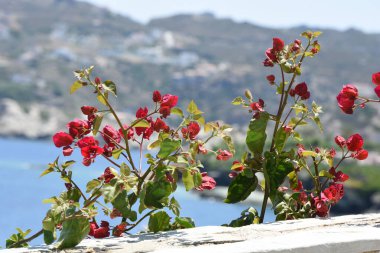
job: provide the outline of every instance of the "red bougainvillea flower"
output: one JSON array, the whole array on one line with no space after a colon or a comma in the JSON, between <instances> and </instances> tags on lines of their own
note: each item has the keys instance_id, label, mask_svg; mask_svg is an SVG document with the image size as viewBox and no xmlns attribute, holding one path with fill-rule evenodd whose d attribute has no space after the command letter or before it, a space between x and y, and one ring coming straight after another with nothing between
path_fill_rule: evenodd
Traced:
<instances>
[{"instance_id":1,"label":"red bougainvillea flower","mask_svg":"<svg viewBox=\"0 0 380 253\"><path fill-rule=\"evenodd\" d=\"M333 177L334 182L344 182L348 180L349 178L349 176L341 171L339 171L333 174L334 175L334 179Z\"/></svg>"},{"instance_id":2,"label":"red bougainvillea flower","mask_svg":"<svg viewBox=\"0 0 380 253\"><path fill-rule=\"evenodd\" d=\"M205 147L204 145L200 144L198 146L198 153L203 154L207 154L208 152L208 151Z\"/></svg>"},{"instance_id":3,"label":"red bougainvillea flower","mask_svg":"<svg viewBox=\"0 0 380 253\"><path fill-rule=\"evenodd\" d=\"M356 87L352 85L348 84L344 86L343 86L342 90L339 93L337 97L338 105L344 113L348 114L352 114L353 113L353 109L355 104L355 100L357 99L358 95L358 91Z\"/></svg>"},{"instance_id":4,"label":"red bougainvillea flower","mask_svg":"<svg viewBox=\"0 0 380 253\"><path fill-rule=\"evenodd\" d=\"M95 107L89 106L83 106L82 105L81 110L83 114L88 116L96 113L99 110Z\"/></svg>"},{"instance_id":5,"label":"red bougainvillea flower","mask_svg":"<svg viewBox=\"0 0 380 253\"><path fill-rule=\"evenodd\" d=\"M125 130L129 129L128 130L127 137L128 140L133 138L134 134L134 132L133 128L132 128L128 129L129 127L127 126L129 125L124 124L123 127L124 131ZM121 127L118 131L121 137L122 136L124 135L122 130Z\"/></svg>"},{"instance_id":6,"label":"red bougainvillea flower","mask_svg":"<svg viewBox=\"0 0 380 253\"><path fill-rule=\"evenodd\" d=\"M81 138L85 135L89 133L90 133L91 129L90 130L91 126L88 121L84 120L76 119L67 124L68 129L69 127L69 132L72 137L77 138Z\"/></svg>"},{"instance_id":7,"label":"red bougainvillea flower","mask_svg":"<svg viewBox=\"0 0 380 253\"><path fill-rule=\"evenodd\" d=\"M154 103L155 101L156 103L161 101L162 97L160 92L157 90L156 89L153 93L152 99Z\"/></svg>"},{"instance_id":8,"label":"red bougainvillea flower","mask_svg":"<svg viewBox=\"0 0 380 253\"><path fill-rule=\"evenodd\" d=\"M216 152L218 152L218 154L216 158L218 160L226 161L230 159L230 157L231 159L233 155L228 151L226 150L222 150L220 149Z\"/></svg>"},{"instance_id":9,"label":"red bougainvillea flower","mask_svg":"<svg viewBox=\"0 0 380 253\"><path fill-rule=\"evenodd\" d=\"M98 179L100 180L104 180L105 183L109 183L111 179L115 177L115 176L112 172L110 167L107 167L104 172Z\"/></svg>"},{"instance_id":10,"label":"red bougainvillea flower","mask_svg":"<svg viewBox=\"0 0 380 253\"><path fill-rule=\"evenodd\" d=\"M102 83L101 79L99 77L95 77L94 81L96 85L97 84L98 85Z\"/></svg>"},{"instance_id":11,"label":"red bougainvillea flower","mask_svg":"<svg viewBox=\"0 0 380 253\"><path fill-rule=\"evenodd\" d=\"M231 178L235 178L239 173L235 172L236 171L232 171L227 175Z\"/></svg>"},{"instance_id":12,"label":"red bougainvillea flower","mask_svg":"<svg viewBox=\"0 0 380 253\"><path fill-rule=\"evenodd\" d=\"M202 177L202 182L200 186L195 189L199 191L208 190L212 190L214 189L216 185L216 181L212 177L208 176L206 172L202 172L204 173L201 173Z\"/></svg>"},{"instance_id":13,"label":"red bougainvillea flower","mask_svg":"<svg viewBox=\"0 0 380 253\"><path fill-rule=\"evenodd\" d=\"M296 185L290 185L293 187L291 187L294 192L299 192L303 190L303 185L301 181L299 180L298 180Z\"/></svg>"},{"instance_id":14,"label":"red bougainvillea flower","mask_svg":"<svg viewBox=\"0 0 380 253\"><path fill-rule=\"evenodd\" d=\"M122 213L118 210L115 208L113 208L112 212L110 214L110 218L113 219L117 218L118 217L122 217Z\"/></svg>"},{"instance_id":15,"label":"red bougainvillea flower","mask_svg":"<svg viewBox=\"0 0 380 253\"><path fill-rule=\"evenodd\" d=\"M263 108L265 105L264 100L260 99L259 100L258 102L254 102L250 104L250 108L254 111L260 111L260 112L264 111Z\"/></svg>"},{"instance_id":16,"label":"red bougainvillea flower","mask_svg":"<svg viewBox=\"0 0 380 253\"><path fill-rule=\"evenodd\" d=\"M265 53L267 57L267 59L268 59L272 62L277 62L277 58L273 49L272 48L268 48L265 52Z\"/></svg>"},{"instance_id":17,"label":"red bougainvillea flower","mask_svg":"<svg viewBox=\"0 0 380 253\"><path fill-rule=\"evenodd\" d=\"M200 131L200 127L198 123L196 122L191 122L187 125L188 126L181 129L182 134L185 139L195 140L196 137Z\"/></svg>"},{"instance_id":18,"label":"red bougainvillea flower","mask_svg":"<svg viewBox=\"0 0 380 253\"><path fill-rule=\"evenodd\" d=\"M116 146L115 145L115 143L120 143L121 139L120 133L113 128L112 126L108 125L106 125L103 129L102 133L101 133L104 140L108 145L110 147Z\"/></svg>"},{"instance_id":19,"label":"red bougainvillea flower","mask_svg":"<svg viewBox=\"0 0 380 253\"><path fill-rule=\"evenodd\" d=\"M173 95L169 94L166 94L162 97L161 102L161 107L168 106L170 108L172 108L176 106L178 101L178 96Z\"/></svg>"},{"instance_id":20,"label":"red bougainvillea flower","mask_svg":"<svg viewBox=\"0 0 380 253\"><path fill-rule=\"evenodd\" d=\"M310 98L310 92L308 90L307 84L304 82L297 84L294 89L294 90L291 95L299 95L302 100L306 100L306 99Z\"/></svg>"},{"instance_id":21,"label":"red bougainvillea flower","mask_svg":"<svg viewBox=\"0 0 380 253\"><path fill-rule=\"evenodd\" d=\"M95 138L91 136L92 137L85 137L77 142L78 147L81 148L81 153L84 158L83 162L82 162L85 166L89 166L91 163L96 157L96 156L101 154L104 152L103 148L99 147L98 144L99 144L97 140L93 139Z\"/></svg>"},{"instance_id":22,"label":"red bougainvillea flower","mask_svg":"<svg viewBox=\"0 0 380 253\"><path fill-rule=\"evenodd\" d=\"M376 72L378 73L373 73L372 76L372 80L373 84L378 85L380 85L380 72Z\"/></svg>"},{"instance_id":23,"label":"red bougainvillea flower","mask_svg":"<svg viewBox=\"0 0 380 253\"><path fill-rule=\"evenodd\" d=\"M380 98L380 85L376 86L374 90L377 96Z\"/></svg>"},{"instance_id":24,"label":"red bougainvillea flower","mask_svg":"<svg viewBox=\"0 0 380 253\"><path fill-rule=\"evenodd\" d=\"M65 146L63 149L63 155L66 156L70 156L73 152L73 148L70 146Z\"/></svg>"},{"instance_id":25,"label":"red bougainvillea flower","mask_svg":"<svg viewBox=\"0 0 380 253\"><path fill-rule=\"evenodd\" d=\"M142 108L141 106L136 112L136 117L139 118L143 118L147 116L148 112L148 108L146 107Z\"/></svg>"},{"instance_id":26,"label":"red bougainvillea flower","mask_svg":"<svg viewBox=\"0 0 380 253\"><path fill-rule=\"evenodd\" d=\"M276 51L282 51L284 49L284 45L285 45L283 40L279 38L275 38L277 37L273 38L273 50Z\"/></svg>"},{"instance_id":27,"label":"red bougainvillea flower","mask_svg":"<svg viewBox=\"0 0 380 253\"><path fill-rule=\"evenodd\" d=\"M154 131L158 132L162 131L161 130L165 132L168 131L169 131L169 126L167 126L167 125L162 119L158 118L157 118L155 122L153 123L153 127Z\"/></svg>"},{"instance_id":28,"label":"red bougainvillea flower","mask_svg":"<svg viewBox=\"0 0 380 253\"><path fill-rule=\"evenodd\" d=\"M273 75L270 75L266 76L266 78L270 84L274 84L275 80L275 76Z\"/></svg>"},{"instance_id":29,"label":"red bougainvillea flower","mask_svg":"<svg viewBox=\"0 0 380 253\"><path fill-rule=\"evenodd\" d=\"M327 188L323 191L324 195L333 203L331 204L335 204L344 197L344 189L342 184L337 184L333 183Z\"/></svg>"},{"instance_id":30,"label":"red bougainvillea flower","mask_svg":"<svg viewBox=\"0 0 380 253\"><path fill-rule=\"evenodd\" d=\"M88 136L83 138L77 142L77 146L80 148L83 148L89 146L98 145L99 143L95 138L91 136Z\"/></svg>"},{"instance_id":31,"label":"red bougainvillea flower","mask_svg":"<svg viewBox=\"0 0 380 253\"><path fill-rule=\"evenodd\" d=\"M96 225L91 225L91 223L95 223L94 222L92 222L90 223L90 230L89 235L90 235L96 238L104 238L110 236L110 231L109 233L110 228L109 227L109 223L105 221L103 221L102 220L100 228L96 223L94 224Z\"/></svg>"},{"instance_id":32,"label":"red bougainvillea flower","mask_svg":"<svg viewBox=\"0 0 380 253\"><path fill-rule=\"evenodd\" d=\"M286 124L283 128L284 132L286 133L290 133L294 130L293 129L291 126L287 125Z\"/></svg>"},{"instance_id":33,"label":"red bougainvillea flower","mask_svg":"<svg viewBox=\"0 0 380 253\"><path fill-rule=\"evenodd\" d=\"M352 154L352 157L355 159L359 160L363 160L367 159L368 155L368 151L364 149L359 149L357 152Z\"/></svg>"},{"instance_id":34,"label":"red bougainvillea flower","mask_svg":"<svg viewBox=\"0 0 380 253\"><path fill-rule=\"evenodd\" d=\"M115 227L113 230L113 236L119 237L122 236L122 235L126 229L126 228L128 224L126 222L122 222L122 223L116 226Z\"/></svg>"},{"instance_id":35,"label":"red bougainvillea flower","mask_svg":"<svg viewBox=\"0 0 380 253\"><path fill-rule=\"evenodd\" d=\"M325 193L321 193L321 196L313 197L312 202L316 212L316 215L320 217L324 217L328 215L329 209L329 208L326 202L329 200L324 194Z\"/></svg>"},{"instance_id":36,"label":"red bougainvillea flower","mask_svg":"<svg viewBox=\"0 0 380 253\"><path fill-rule=\"evenodd\" d=\"M364 143L364 141L361 135L357 133L348 138L346 142L347 147L349 151L358 151L363 147Z\"/></svg>"},{"instance_id":37,"label":"red bougainvillea flower","mask_svg":"<svg viewBox=\"0 0 380 253\"><path fill-rule=\"evenodd\" d=\"M54 143L57 148L68 146L72 144L73 142L73 138L70 134L63 132L57 132L52 138Z\"/></svg>"},{"instance_id":38,"label":"red bougainvillea flower","mask_svg":"<svg viewBox=\"0 0 380 253\"><path fill-rule=\"evenodd\" d=\"M335 142L338 146L342 148L346 145L346 141L344 137L340 136L336 136L335 138Z\"/></svg>"},{"instance_id":39,"label":"red bougainvillea flower","mask_svg":"<svg viewBox=\"0 0 380 253\"><path fill-rule=\"evenodd\" d=\"M263 65L266 67L273 67L274 65L272 61L270 59L266 58L263 62Z\"/></svg>"},{"instance_id":40,"label":"red bougainvillea flower","mask_svg":"<svg viewBox=\"0 0 380 253\"><path fill-rule=\"evenodd\" d=\"M297 152L298 156L301 157L303 156L303 151L305 151L305 149L304 145L300 144L297 144L298 149Z\"/></svg>"}]
</instances>

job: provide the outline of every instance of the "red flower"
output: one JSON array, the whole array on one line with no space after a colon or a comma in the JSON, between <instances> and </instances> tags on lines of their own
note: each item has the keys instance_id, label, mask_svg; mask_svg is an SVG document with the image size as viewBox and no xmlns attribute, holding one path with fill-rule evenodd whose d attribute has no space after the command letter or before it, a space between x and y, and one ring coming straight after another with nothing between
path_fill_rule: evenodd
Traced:
<instances>
[{"instance_id":1,"label":"red flower","mask_svg":"<svg viewBox=\"0 0 380 253\"><path fill-rule=\"evenodd\" d=\"M212 177L208 176L206 172L202 172L204 173L201 173L202 177L202 182L200 186L195 188L199 191L208 190L212 190L214 189L216 185L216 181Z\"/></svg>"},{"instance_id":2,"label":"red flower","mask_svg":"<svg viewBox=\"0 0 380 253\"><path fill-rule=\"evenodd\" d=\"M90 222L90 229L89 234L90 236L94 236L94 234L95 230L99 228L96 222Z\"/></svg>"},{"instance_id":3,"label":"red flower","mask_svg":"<svg viewBox=\"0 0 380 253\"><path fill-rule=\"evenodd\" d=\"M276 51L282 51L284 48L284 41L282 39L278 38L273 38L273 50Z\"/></svg>"},{"instance_id":4,"label":"red flower","mask_svg":"<svg viewBox=\"0 0 380 253\"><path fill-rule=\"evenodd\" d=\"M203 146L205 145L199 144L198 147L198 153L203 154L207 154L208 152L208 150Z\"/></svg>"},{"instance_id":5,"label":"red flower","mask_svg":"<svg viewBox=\"0 0 380 253\"><path fill-rule=\"evenodd\" d=\"M103 128L103 132L101 133L105 142L111 147L115 146L115 143L120 143L121 139L121 137L118 131L115 130L112 126L108 125L107 125Z\"/></svg>"},{"instance_id":6,"label":"red flower","mask_svg":"<svg viewBox=\"0 0 380 253\"><path fill-rule=\"evenodd\" d=\"M102 221L101 224L102 225L98 228L94 228L93 231L93 236L96 238L104 238L110 236L110 231L109 233L110 228L109 227L109 223L105 221ZM91 232L91 225L90 227L90 234Z\"/></svg>"},{"instance_id":7,"label":"red flower","mask_svg":"<svg viewBox=\"0 0 380 253\"><path fill-rule=\"evenodd\" d=\"M335 138L335 142L339 147L343 148L346 144L346 140L341 136L336 136Z\"/></svg>"},{"instance_id":8,"label":"red flower","mask_svg":"<svg viewBox=\"0 0 380 253\"><path fill-rule=\"evenodd\" d=\"M353 113L353 108L356 100L358 96L358 91L356 87L352 85L349 84L344 86L340 92L337 97L338 105L344 113L351 114Z\"/></svg>"},{"instance_id":9,"label":"red flower","mask_svg":"<svg viewBox=\"0 0 380 253\"><path fill-rule=\"evenodd\" d=\"M169 94L167 94L163 96L161 100L161 107L169 106L167 107L172 108L176 106L178 101L178 96L173 95Z\"/></svg>"},{"instance_id":10,"label":"red flower","mask_svg":"<svg viewBox=\"0 0 380 253\"><path fill-rule=\"evenodd\" d=\"M133 138L134 134L134 132L133 128L131 128L128 130L127 137L128 140ZM124 135L122 130L121 127L118 131L121 137L122 136ZM128 129L128 125L124 124L123 127L124 130L127 130Z\"/></svg>"},{"instance_id":11,"label":"red flower","mask_svg":"<svg viewBox=\"0 0 380 253\"><path fill-rule=\"evenodd\" d=\"M89 146L98 145L99 143L94 137L90 136L86 137L85 137L78 141L77 144L79 148L83 148Z\"/></svg>"},{"instance_id":12,"label":"red flower","mask_svg":"<svg viewBox=\"0 0 380 253\"><path fill-rule=\"evenodd\" d=\"M296 43L294 44L301 45L301 40L297 39L293 42Z\"/></svg>"},{"instance_id":13,"label":"red flower","mask_svg":"<svg viewBox=\"0 0 380 253\"><path fill-rule=\"evenodd\" d=\"M115 176L112 172L110 168L111 167L107 167L104 172L98 179L100 180L104 180L105 183L109 183L111 179L115 177Z\"/></svg>"},{"instance_id":14,"label":"red flower","mask_svg":"<svg viewBox=\"0 0 380 253\"><path fill-rule=\"evenodd\" d=\"M363 160L367 159L368 155L368 151L364 149L360 149L354 154L352 154L352 157L355 159L359 160Z\"/></svg>"},{"instance_id":15,"label":"red flower","mask_svg":"<svg viewBox=\"0 0 380 253\"><path fill-rule=\"evenodd\" d=\"M116 226L113 230L113 236L120 237L124 232L125 231L128 224L126 222L122 222L122 223Z\"/></svg>"},{"instance_id":16,"label":"red flower","mask_svg":"<svg viewBox=\"0 0 380 253\"><path fill-rule=\"evenodd\" d=\"M266 58L263 62L263 65L266 67L273 67L274 65L272 61L270 59Z\"/></svg>"},{"instance_id":17,"label":"red flower","mask_svg":"<svg viewBox=\"0 0 380 253\"><path fill-rule=\"evenodd\" d=\"M169 128L163 120L159 118L158 117L154 123L153 122L153 127L154 131L159 132L162 130L164 131L168 131L169 129Z\"/></svg>"},{"instance_id":18,"label":"red flower","mask_svg":"<svg viewBox=\"0 0 380 253\"><path fill-rule=\"evenodd\" d=\"M295 86L294 92L295 94L300 96L302 100L305 100L309 98L310 96L310 92L308 90L307 84L304 82L300 83Z\"/></svg>"},{"instance_id":19,"label":"red flower","mask_svg":"<svg viewBox=\"0 0 380 253\"><path fill-rule=\"evenodd\" d=\"M147 116L148 112L148 108L146 107L142 108L141 106L136 112L136 117L139 118L143 118Z\"/></svg>"},{"instance_id":20,"label":"red flower","mask_svg":"<svg viewBox=\"0 0 380 253\"><path fill-rule=\"evenodd\" d=\"M77 119L75 119L75 120L68 123L67 126L69 128L69 132L72 137L77 138L81 138L85 135L89 133L90 133L90 129L91 127L88 121Z\"/></svg>"},{"instance_id":21,"label":"red flower","mask_svg":"<svg viewBox=\"0 0 380 253\"><path fill-rule=\"evenodd\" d=\"M91 163L96 157L96 156L101 154L104 152L103 148L99 147L98 145L98 141L94 139L94 137L90 136L92 137L84 137L83 139L79 140L77 144L80 149L81 147L81 153L84 158L82 163L86 166L89 166Z\"/></svg>"},{"instance_id":22,"label":"red flower","mask_svg":"<svg viewBox=\"0 0 380 253\"><path fill-rule=\"evenodd\" d=\"M298 192L299 192L303 189L303 185L301 181L299 180L298 179L297 184L295 187L291 187L293 191ZM290 185L293 186L295 185Z\"/></svg>"},{"instance_id":23,"label":"red flower","mask_svg":"<svg viewBox=\"0 0 380 253\"><path fill-rule=\"evenodd\" d=\"M63 147L71 145L73 141L73 137L70 135L64 132L57 132L52 138L54 143L56 147Z\"/></svg>"},{"instance_id":24,"label":"red flower","mask_svg":"<svg viewBox=\"0 0 380 253\"><path fill-rule=\"evenodd\" d=\"M260 111L260 112L264 111L263 108L265 105L264 101L261 99L260 98L258 102L254 102L250 104L251 109L255 111Z\"/></svg>"},{"instance_id":25,"label":"red flower","mask_svg":"<svg viewBox=\"0 0 380 253\"><path fill-rule=\"evenodd\" d=\"M376 88L374 90L377 96L380 98L380 85L376 86Z\"/></svg>"},{"instance_id":26,"label":"red flower","mask_svg":"<svg viewBox=\"0 0 380 253\"><path fill-rule=\"evenodd\" d=\"M325 202L325 201L317 199L318 200L315 200L314 204L316 211L316 215L320 217L324 217L327 216L329 209L326 203Z\"/></svg>"},{"instance_id":27,"label":"red flower","mask_svg":"<svg viewBox=\"0 0 380 253\"><path fill-rule=\"evenodd\" d=\"M286 124L283 128L284 132L287 133L291 133L293 129L291 126L287 125Z\"/></svg>"},{"instance_id":28,"label":"red flower","mask_svg":"<svg viewBox=\"0 0 380 253\"><path fill-rule=\"evenodd\" d=\"M270 75L266 76L266 78L270 84L274 84L275 78L275 76L273 75Z\"/></svg>"},{"instance_id":29,"label":"red flower","mask_svg":"<svg viewBox=\"0 0 380 253\"><path fill-rule=\"evenodd\" d=\"M97 83L97 85L101 84L101 79L99 77L95 77L94 81L96 85Z\"/></svg>"},{"instance_id":30,"label":"red flower","mask_svg":"<svg viewBox=\"0 0 380 253\"><path fill-rule=\"evenodd\" d=\"M161 106L159 110L159 113L163 116L161 117L165 118L170 115L171 111L171 108L168 106Z\"/></svg>"},{"instance_id":31,"label":"red flower","mask_svg":"<svg viewBox=\"0 0 380 253\"><path fill-rule=\"evenodd\" d=\"M158 102L160 102L162 97L161 98L161 93L157 90L156 89L153 93L152 100L153 98L153 101L157 103Z\"/></svg>"},{"instance_id":32,"label":"red flower","mask_svg":"<svg viewBox=\"0 0 380 253\"><path fill-rule=\"evenodd\" d=\"M339 200L343 198L344 193L344 189L342 184L334 184L336 183L332 184L327 188L323 191L324 195L334 204L338 202Z\"/></svg>"},{"instance_id":33,"label":"red flower","mask_svg":"<svg viewBox=\"0 0 380 253\"><path fill-rule=\"evenodd\" d=\"M73 152L73 148L70 146L65 146L63 149L63 155L66 156L70 156Z\"/></svg>"},{"instance_id":34,"label":"red flower","mask_svg":"<svg viewBox=\"0 0 380 253\"><path fill-rule=\"evenodd\" d=\"M349 176L341 171L339 171L333 174L334 175L334 179L333 177L334 182L344 182L348 180L349 178Z\"/></svg>"},{"instance_id":35,"label":"red flower","mask_svg":"<svg viewBox=\"0 0 380 253\"><path fill-rule=\"evenodd\" d=\"M82 105L81 110L83 114L88 116L93 114L97 112L99 110L95 107L89 106L83 106Z\"/></svg>"},{"instance_id":36,"label":"red flower","mask_svg":"<svg viewBox=\"0 0 380 253\"><path fill-rule=\"evenodd\" d=\"M265 52L265 53L267 57L267 59L268 59L273 62L277 62L277 58L275 54L273 49L272 48L268 48Z\"/></svg>"},{"instance_id":37,"label":"red flower","mask_svg":"<svg viewBox=\"0 0 380 253\"><path fill-rule=\"evenodd\" d=\"M200 131L200 127L198 123L196 122L190 122L186 128L182 128L181 131L183 135L184 138L189 138L191 140L195 140L196 137Z\"/></svg>"},{"instance_id":38,"label":"red flower","mask_svg":"<svg viewBox=\"0 0 380 253\"><path fill-rule=\"evenodd\" d=\"M356 133L348 138L346 143L349 151L359 151L363 146L364 145L364 141L361 135Z\"/></svg>"},{"instance_id":39,"label":"red flower","mask_svg":"<svg viewBox=\"0 0 380 253\"><path fill-rule=\"evenodd\" d=\"M230 159L230 157L231 159L233 155L228 151L226 150L222 150L220 149L216 152L218 152L218 154L216 158L218 160L226 161Z\"/></svg>"},{"instance_id":40,"label":"red flower","mask_svg":"<svg viewBox=\"0 0 380 253\"><path fill-rule=\"evenodd\" d=\"M372 76L372 82L376 85L380 85L380 72L376 72L378 73L373 73Z\"/></svg>"}]
</instances>

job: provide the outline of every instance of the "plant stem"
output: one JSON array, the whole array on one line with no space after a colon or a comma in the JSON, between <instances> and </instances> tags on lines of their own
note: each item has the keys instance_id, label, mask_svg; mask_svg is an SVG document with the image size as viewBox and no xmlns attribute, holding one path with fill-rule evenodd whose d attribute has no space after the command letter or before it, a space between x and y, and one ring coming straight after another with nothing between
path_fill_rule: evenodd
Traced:
<instances>
[{"instance_id":1,"label":"plant stem","mask_svg":"<svg viewBox=\"0 0 380 253\"><path fill-rule=\"evenodd\" d=\"M36 233L30 237L17 242L9 246L8 248L16 248L21 245L30 241L31 241L36 238L43 234L43 229L40 230Z\"/></svg>"},{"instance_id":2,"label":"plant stem","mask_svg":"<svg viewBox=\"0 0 380 253\"><path fill-rule=\"evenodd\" d=\"M152 210L150 211L142 217L134 224L129 228L124 231L125 232L132 230L134 228L142 221L148 216L157 210Z\"/></svg>"}]
</instances>

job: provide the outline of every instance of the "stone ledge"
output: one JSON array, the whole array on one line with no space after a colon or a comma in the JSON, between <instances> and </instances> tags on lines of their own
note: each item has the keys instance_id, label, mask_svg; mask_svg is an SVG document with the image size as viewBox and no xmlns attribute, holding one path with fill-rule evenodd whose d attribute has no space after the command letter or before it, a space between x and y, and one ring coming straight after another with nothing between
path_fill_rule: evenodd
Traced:
<instances>
[{"instance_id":1,"label":"stone ledge","mask_svg":"<svg viewBox=\"0 0 380 253\"><path fill-rule=\"evenodd\" d=\"M192 252L223 253L257 253L261 252L304 253L380 253L380 214L367 214L365 215L353 215L336 217L329 219L309 219L279 222L235 228L211 226L151 234L134 235L118 238L98 239L86 239L74 249L64 251L73 253L86 252L106 252L119 253L123 252L134 253L188 253ZM41 246L29 248L6 250L1 252L19 253L30 252L57 252L51 247Z\"/></svg>"}]
</instances>

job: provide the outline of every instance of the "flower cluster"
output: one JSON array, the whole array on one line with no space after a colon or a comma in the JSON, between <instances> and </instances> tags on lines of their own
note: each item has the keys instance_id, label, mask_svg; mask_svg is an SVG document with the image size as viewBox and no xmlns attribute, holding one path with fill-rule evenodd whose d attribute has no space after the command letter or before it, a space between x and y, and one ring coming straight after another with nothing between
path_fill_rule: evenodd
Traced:
<instances>
[{"instance_id":1,"label":"flower cluster","mask_svg":"<svg viewBox=\"0 0 380 253\"><path fill-rule=\"evenodd\" d=\"M343 87L339 93L336 98L338 103L338 105L342 111L343 112L347 114L353 114L353 111L358 107L364 108L367 103L372 102L380 102L380 100L378 99L373 99L361 97L356 86L351 84L348 84L343 86ZM372 83L377 86L373 89L378 98L380 98L380 72L377 72L372 74Z\"/></svg>"}]
</instances>

